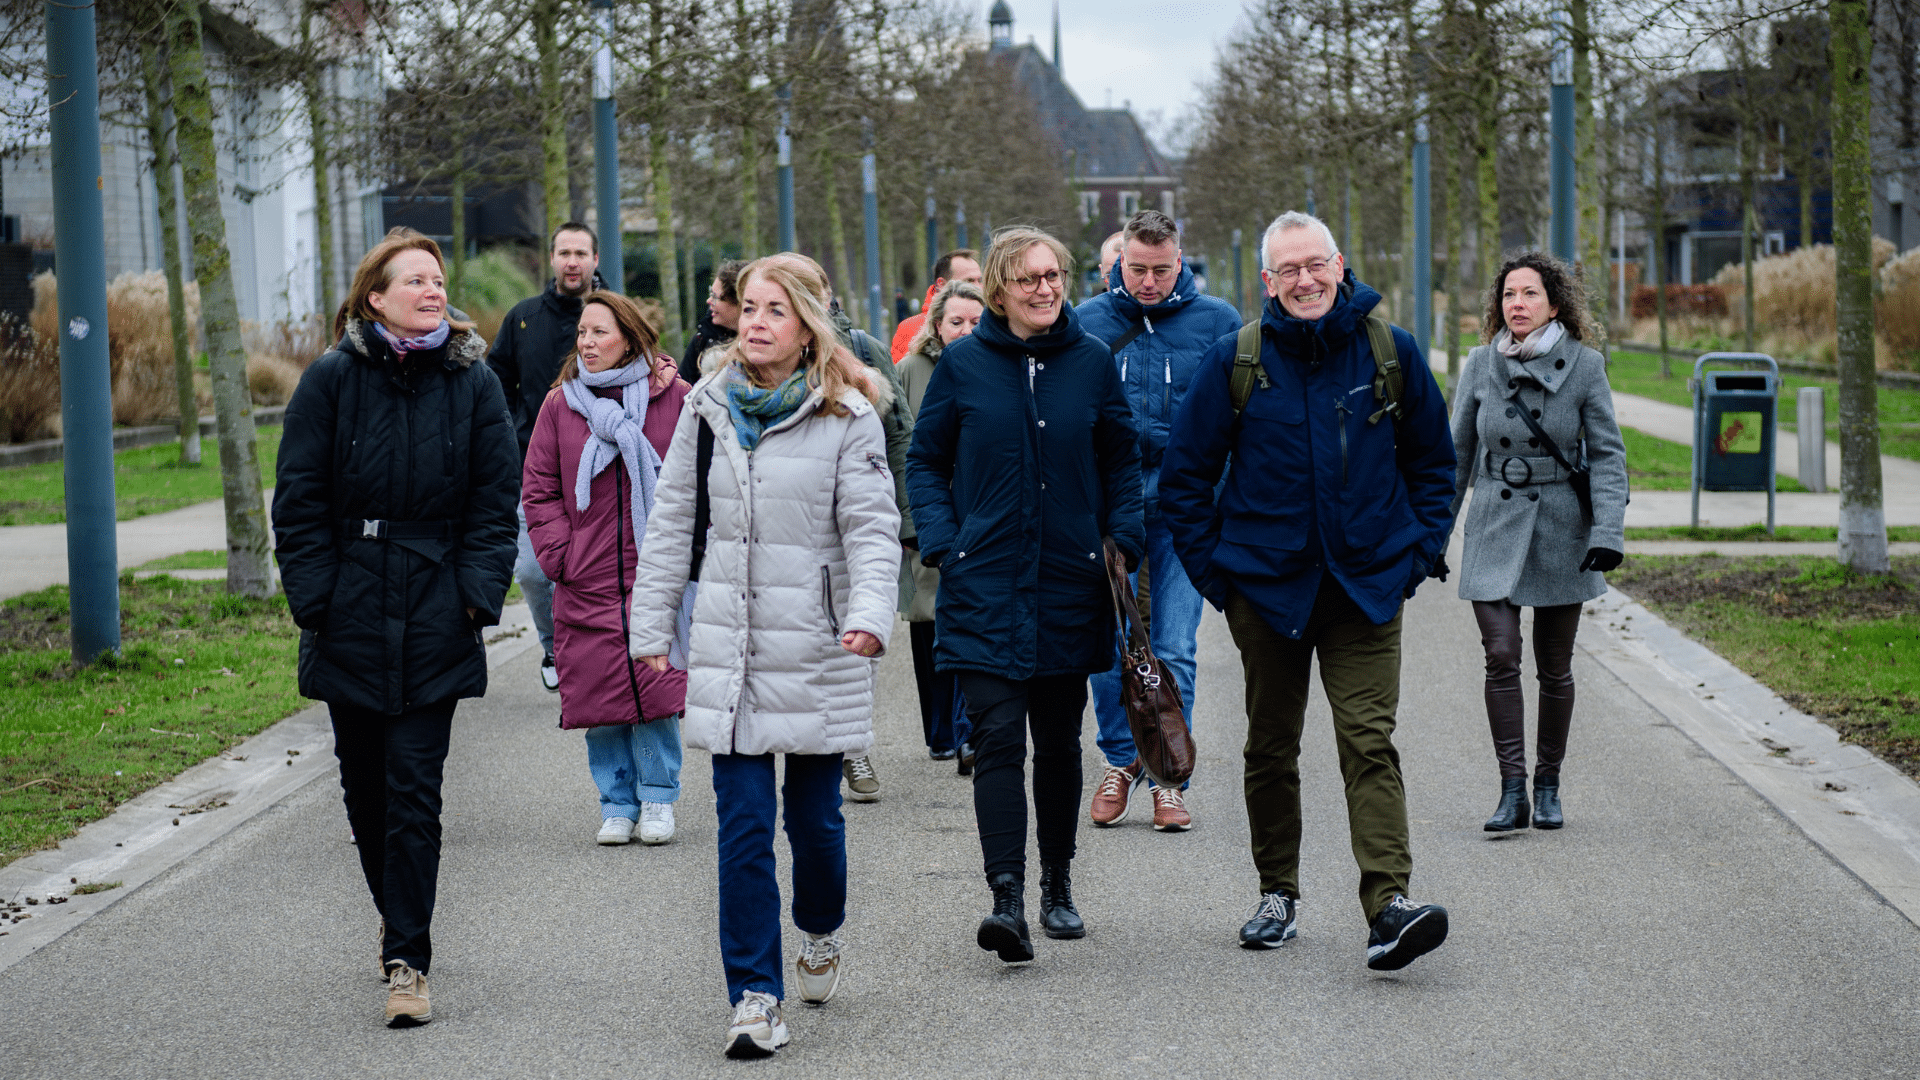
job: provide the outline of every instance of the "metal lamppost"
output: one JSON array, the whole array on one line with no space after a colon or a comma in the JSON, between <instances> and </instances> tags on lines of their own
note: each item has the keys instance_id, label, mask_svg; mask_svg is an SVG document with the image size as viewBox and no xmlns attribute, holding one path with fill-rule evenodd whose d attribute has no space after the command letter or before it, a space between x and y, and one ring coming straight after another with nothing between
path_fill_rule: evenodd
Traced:
<instances>
[{"instance_id":1,"label":"metal lamppost","mask_svg":"<svg viewBox=\"0 0 1920 1080\"><path fill-rule=\"evenodd\" d=\"M1575 163L1574 156L1575 135L1573 65L1570 21L1566 11L1562 9L1554 13L1554 51L1551 70L1550 165L1551 200L1551 249L1556 257L1570 264L1576 259Z\"/></svg>"},{"instance_id":2,"label":"metal lamppost","mask_svg":"<svg viewBox=\"0 0 1920 1080\"><path fill-rule=\"evenodd\" d=\"M876 338L881 338L883 320L876 157L873 149L874 143L873 127L869 118L862 118L864 153L862 160L862 176L866 266L868 301L868 332Z\"/></svg>"},{"instance_id":3,"label":"metal lamppost","mask_svg":"<svg viewBox=\"0 0 1920 1080\"><path fill-rule=\"evenodd\" d=\"M781 84L775 94L779 104L779 126L777 138L777 168L779 219L778 249L787 252L796 250L794 193L792 163L792 145L790 129L791 101L792 97L791 82Z\"/></svg>"},{"instance_id":4,"label":"metal lamppost","mask_svg":"<svg viewBox=\"0 0 1920 1080\"><path fill-rule=\"evenodd\" d=\"M1412 253L1414 331L1421 359L1426 359L1430 354L1432 327L1432 243L1431 226L1430 159L1431 147L1426 94L1419 96L1419 114L1415 121L1412 168L1414 230L1414 249ZM1450 268L1450 272L1458 272L1458 268Z\"/></svg>"},{"instance_id":5,"label":"metal lamppost","mask_svg":"<svg viewBox=\"0 0 1920 1080\"><path fill-rule=\"evenodd\" d=\"M937 261L941 253L939 243L937 215L937 206L932 186L928 185L925 203L925 225L927 250L930 259ZM934 280L931 263L929 269L930 275L928 279L930 283Z\"/></svg>"},{"instance_id":6,"label":"metal lamppost","mask_svg":"<svg viewBox=\"0 0 1920 1080\"><path fill-rule=\"evenodd\" d=\"M599 40L594 62L594 132L596 203L601 267L611 267L610 272L603 270L602 276L611 291L624 294L624 272L617 133L615 112L612 44L613 36L613 0L591 0Z\"/></svg>"},{"instance_id":7,"label":"metal lamppost","mask_svg":"<svg viewBox=\"0 0 1920 1080\"><path fill-rule=\"evenodd\" d=\"M968 240L964 202L963 198L956 205L956 248L964 248L968 246Z\"/></svg>"},{"instance_id":8,"label":"metal lamppost","mask_svg":"<svg viewBox=\"0 0 1920 1080\"><path fill-rule=\"evenodd\" d=\"M1234 290L1234 305L1244 318L1245 308L1245 299L1243 275L1242 230L1236 227L1231 234Z\"/></svg>"},{"instance_id":9,"label":"metal lamppost","mask_svg":"<svg viewBox=\"0 0 1920 1080\"><path fill-rule=\"evenodd\" d=\"M45 5L53 201L58 289L66 527L73 660L84 665L120 648L120 636L111 390L106 303L102 171L95 6L48 1Z\"/></svg>"}]
</instances>

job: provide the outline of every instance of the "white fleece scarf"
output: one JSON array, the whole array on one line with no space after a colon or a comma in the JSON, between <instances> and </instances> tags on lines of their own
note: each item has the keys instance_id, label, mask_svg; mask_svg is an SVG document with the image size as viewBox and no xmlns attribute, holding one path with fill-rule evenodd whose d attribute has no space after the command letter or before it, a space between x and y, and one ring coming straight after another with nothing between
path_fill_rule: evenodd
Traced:
<instances>
[{"instance_id":1,"label":"white fleece scarf","mask_svg":"<svg viewBox=\"0 0 1920 1080\"><path fill-rule=\"evenodd\" d=\"M1510 330L1503 328L1496 336L1492 343L1494 348L1502 354L1512 359L1523 362L1549 352L1565 333L1564 328L1558 320L1552 320L1530 333L1526 338L1516 341Z\"/></svg>"}]
</instances>

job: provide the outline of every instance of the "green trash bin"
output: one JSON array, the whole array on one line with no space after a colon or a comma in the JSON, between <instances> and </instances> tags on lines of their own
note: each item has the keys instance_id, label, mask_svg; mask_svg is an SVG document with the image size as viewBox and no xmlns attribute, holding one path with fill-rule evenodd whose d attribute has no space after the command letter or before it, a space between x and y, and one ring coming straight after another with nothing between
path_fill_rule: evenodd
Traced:
<instances>
[{"instance_id":1,"label":"green trash bin","mask_svg":"<svg viewBox=\"0 0 1920 1080\"><path fill-rule=\"evenodd\" d=\"M1694 413L1691 481L1692 525L1698 528L1700 491L1764 491L1767 495L1767 530L1770 537L1775 529L1777 401L1780 384L1778 363L1766 354L1717 352L1700 355L1689 382ZM1709 364L1743 364L1736 370L1707 371ZM1764 371L1752 366L1765 364Z\"/></svg>"}]
</instances>

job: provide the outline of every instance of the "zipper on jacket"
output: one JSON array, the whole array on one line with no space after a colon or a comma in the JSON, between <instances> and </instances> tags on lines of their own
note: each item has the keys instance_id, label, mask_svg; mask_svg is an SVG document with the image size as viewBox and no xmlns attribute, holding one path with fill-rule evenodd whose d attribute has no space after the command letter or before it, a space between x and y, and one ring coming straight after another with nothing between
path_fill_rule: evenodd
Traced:
<instances>
[{"instance_id":1,"label":"zipper on jacket","mask_svg":"<svg viewBox=\"0 0 1920 1080\"><path fill-rule=\"evenodd\" d=\"M1163 419L1169 419L1171 412L1171 361L1168 357L1164 362L1163 403Z\"/></svg>"},{"instance_id":2,"label":"zipper on jacket","mask_svg":"<svg viewBox=\"0 0 1920 1080\"><path fill-rule=\"evenodd\" d=\"M837 641L840 636L840 627L834 605L830 566L824 565L821 568L822 575L823 603L831 631Z\"/></svg>"},{"instance_id":3,"label":"zipper on jacket","mask_svg":"<svg viewBox=\"0 0 1920 1080\"><path fill-rule=\"evenodd\" d=\"M1341 457L1341 487L1345 487L1347 483L1348 469L1348 438L1346 418L1350 413L1344 396L1337 400L1335 409L1337 416Z\"/></svg>"}]
</instances>

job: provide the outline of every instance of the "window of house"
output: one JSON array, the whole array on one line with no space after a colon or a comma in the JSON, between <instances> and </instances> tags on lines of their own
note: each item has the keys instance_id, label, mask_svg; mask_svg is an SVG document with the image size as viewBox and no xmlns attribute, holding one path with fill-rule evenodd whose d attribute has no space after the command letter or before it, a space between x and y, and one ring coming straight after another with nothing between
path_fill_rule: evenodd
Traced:
<instances>
[{"instance_id":1,"label":"window of house","mask_svg":"<svg viewBox=\"0 0 1920 1080\"><path fill-rule=\"evenodd\" d=\"M1122 218L1130 218L1140 210L1141 198L1141 193L1136 191L1122 191L1120 195L1120 210Z\"/></svg>"},{"instance_id":2,"label":"window of house","mask_svg":"<svg viewBox=\"0 0 1920 1080\"><path fill-rule=\"evenodd\" d=\"M1096 191L1081 191L1079 195L1079 209L1080 219L1083 224L1090 224L1097 220L1100 214L1100 194Z\"/></svg>"},{"instance_id":3,"label":"window of house","mask_svg":"<svg viewBox=\"0 0 1920 1080\"><path fill-rule=\"evenodd\" d=\"M1764 240L1764 255L1770 256L1785 253L1786 247L1785 231L1773 231L1765 233Z\"/></svg>"}]
</instances>

